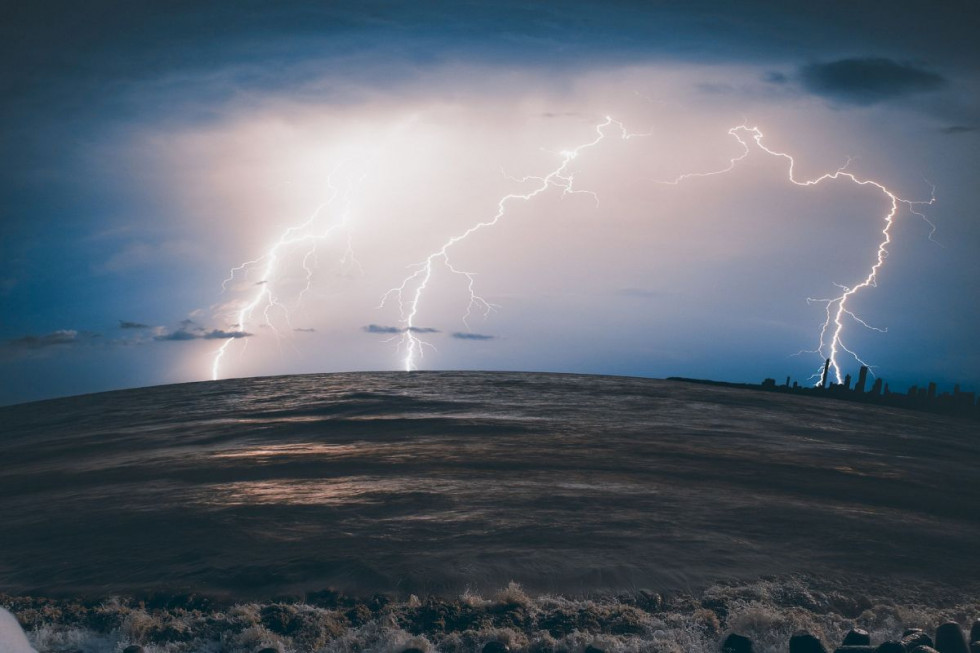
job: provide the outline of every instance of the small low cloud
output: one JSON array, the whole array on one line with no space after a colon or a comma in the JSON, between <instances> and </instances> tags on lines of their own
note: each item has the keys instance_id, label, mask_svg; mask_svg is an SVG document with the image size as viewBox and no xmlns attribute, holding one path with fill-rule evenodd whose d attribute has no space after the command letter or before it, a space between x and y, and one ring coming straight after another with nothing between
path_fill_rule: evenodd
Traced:
<instances>
[{"instance_id":1,"label":"small low cloud","mask_svg":"<svg viewBox=\"0 0 980 653\"><path fill-rule=\"evenodd\" d=\"M172 332L168 332L154 336L154 339L160 341L185 341L194 340L200 337L200 335L183 329L179 329Z\"/></svg>"},{"instance_id":2,"label":"small low cloud","mask_svg":"<svg viewBox=\"0 0 980 653\"><path fill-rule=\"evenodd\" d=\"M205 339L237 339L251 336L253 334L238 330L227 331L218 329L213 330L205 333L201 336Z\"/></svg>"},{"instance_id":3,"label":"small low cloud","mask_svg":"<svg viewBox=\"0 0 980 653\"><path fill-rule=\"evenodd\" d=\"M316 331L316 329L314 328L302 328L298 327L293 329L293 331L297 332L312 333Z\"/></svg>"},{"instance_id":4,"label":"small low cloud","mask_svg":"<svg viewBox=\"0 0 980 653\"><path fill-rule=\"evenodd\" d=\"M95 334L83 334L75 330L57 330L46 334L34 335L28 335L15 339L7 341L6 345L11 348L25 350L36 350L56 346L64 346L77 344L83 340L98 336Z\"/></svg>"},{"instance_id":5,"label":"small low cloud","mask_svg":"<svg viewBox=\"0 0 980 653\"><path fill-rule=\"evenodd\" d=\"M151 328L149 325L137 322L123 320L119 320L119 329L146 329Z\"/></svg>"},{"instance_id":6,"label":"small low cloud","mask_svg":"<svg viewBox=\"0 0 980 653\"><path fill-rule=\"evenodd\" d=\"M362 327L362 330L368 333L381 334L396 334L408 332L417 333L440 333L438 329L427 327L400 327L372 324Z\"/></svg>"},{"instance_id":7,"label":"small low cloud","mask_svg":"<svg viewBox=\"0 0 980 653\"><path fill-rule=\"evenodd\" d=\"M495 339L497 336L492 335L468 332L455 332L451 334L453 338L463 340L468 340L483 341Z\"/></svg>"},{"instance_id":8,"label":"small low cloud","mask_svg":"<svg viewBox=\"0 0 980 653\"><path fill-rule=\"evenodd\" d=\"M811 93L847 103L858 105L868 105L903 96L936 90L946 85L948 81L943 76L911 65L884 58L869 57L865 58L848 58L830 62L807 64L800 69L800 78L805 89Z\"/></svg>"},{"instance_id":9,"label":"small low cloud","mask_svg":"<svg viewBox=\"0 0 980 653\"><path fill-rule=\"evenodd\" d=\"M252 336L253 334L237 330L227 331L219 329L208 331L198 329L192 330L185 328L181 328L175 331L162 333L154 336L154 340L161 341L190 341L200 339L234 339Z\"/></svg>"},{"instance_id":10,"label":"small low cloud","mask_svg":"<svg viewBox=\"0 0 980 653\"><path fill-rule=\"evenodd\" d=\"M621 296L644 299L652 299L664 296L666 294L662 291L633 287L629 287L620 289L617 294Z\"/></svg>"},{"instance_id":11,"label":"small low cloud","mask_svg":"<svg viewBox=\"0 0 980 653\"><path fill-rule=\"evenodd\" d=\"M395 334L402 333L404 329L393 326L386 326L374 324L370 324L362 328L362 330L368 333L381 334Z\"/></svg>"},{"instance_id":12,"label":"small low cloud","mask_svg":"<svg viewBox=\"0 0 980 653\"><path fill-rule=\"evenodd\" d=\"M976 127L967 126L963 125L952 125L940 129L942 133L951 135L954 134L958 134L969 133L977 131Z\"/></svg>"}]
</instances>

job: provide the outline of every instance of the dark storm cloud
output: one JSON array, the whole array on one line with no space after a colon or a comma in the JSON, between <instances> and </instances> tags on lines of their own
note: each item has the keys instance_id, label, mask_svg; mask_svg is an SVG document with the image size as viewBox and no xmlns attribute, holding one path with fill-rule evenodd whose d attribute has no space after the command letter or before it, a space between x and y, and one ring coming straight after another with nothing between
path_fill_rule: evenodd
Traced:
<instances>
[{"instance_id":1,"label":"dark storm cloud","mask_svg":"<svg viewBox=\"0 0 980 653\"><path fill-rule=\"evenodd\" d=\"M150 328L149 325L137 322L121 320L119 320L119 329L143 329Z\"/></svg>"},{"instance_id":2,"label":"dark storm cloud","mask_svg":"<svg viewBox=\"0 0 980 653\"><path fill-rule=\"evenodd\" d=\"M463 340L468 340L483 341L495 339L497 336L484 334L468 332L455 332L451 334L453 338Z\"/></svg>"},{"instance_id":3,"label":"dark storm cloud","mask_svg":"<svg viewBox=\"0 0 980 653\"><path fill-rule=\"evenodd\" d=\"M36 350L56 346L67 346L74 345L99 336L91 333L81 333L75 330L57 330L46 334L38 335L28 335L8 341L4 344L9 348L17 350Z\"/></svg>"},{"instance_id":4,"label":"dark storm cloud","mask_svg":"<svg viewBox=\"0 0 980 653\"><path fill-rule=\"evenodd\" d=\"M886 58L849 58L830 62L809 64L800 68L800 77L804 87L809 92L843 102L859 105L867 105L907 95L937 90L947 84L947 80L939 74Z\"/></svg>"},{"instance_id":5,"label":"dark storm cloud","mask_svg":"<svg viewBox=\"0 0 980 653\"><path fill-rule=\"evenodd\" d=\"M379 325L375 324L371 324L362 328L362 330L368 333L383 334L394 334L403 333L407 331L414 333L440 333L438 329L427 327L408 327L406 328L400 327Z\"/></svg>"}]
</instances>

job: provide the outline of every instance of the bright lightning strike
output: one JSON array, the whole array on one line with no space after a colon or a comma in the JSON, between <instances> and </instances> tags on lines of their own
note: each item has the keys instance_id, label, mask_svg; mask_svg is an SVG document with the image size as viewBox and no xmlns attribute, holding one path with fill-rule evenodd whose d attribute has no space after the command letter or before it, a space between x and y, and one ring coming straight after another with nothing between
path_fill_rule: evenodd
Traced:
<instances>
[{"instance_id":1,"label":"bright lightning strike","mask_svg":"<svg viewBox=\"0 0 980 653\"><path fill-rule=\"evenodd\" d=\"M362 168L347 173L340 188L332 181L339 171L339 166L329 176L327 182L329 193L327 200L321 204L301 223L288 227L261 257L241 264L231 269L228 276L222 283L223 292L238 278L248 279L250 271L260 270L253 295L241 304L236 312L236 329L242 332L259 311L265 324L271 328L278 338L281 334L275 325L274 317L277 313L290 327L290 308L280 296L280 286L292 281L286 268L298 251L301 255L300 262L303 278L303 286L294 303L299 305L311 288L318 250L321 245L339 235L344 238L344 252L339 262L342 271L348 272L359 267L353 253L350 225L353 192L367 175ZM212 367L212 380L219 379L221 363L233 340L227 338L213 354ZM247 340L242 347L247 347Z\"/></svg>"},{"instance_id":2,"label":"bright lightning strike","mask_svg":"<svg viewBox=\"0 0 980 653\"><path fill-rule=\"evenodd\" d=\"M442 246L414 267L414 271L397 286L389 290L382 298L380 308L390 301L396 301L399 307L402 332L398 348L405 353L402 362L406 371L415 370L424 354L424 347L431 345L418 336L417 320L426 290L437 268L443 268L451 274L463 277L466 281L469 300L463 318L464 325L475 311L488 315L495 307L476 292L474 274L454 267L450 259L450 250L457 244L483 229L494 226L506 215L509 204L515 201L529 201L552 188L560 190L562 197L575 194L589 195L598 203L598 198L593 191L577 189L574 184L574 175L570 168L573 161L585 151L596 146L606 138L607 130L618 131L621 138L625 140L638 135L629 133L621 122L608 116L595 127L596 136L590 141L557 153L560 158L558 165L544 176L528 176L515 180L524 184L533 183L531 190L521 193L510 193L498 199L496 212L490 217L478 222L469 228L445 241Z\"/></svg>"},{"instance_id":3,"label":"bright lightning strike","mask_svg":"<svg viewBox=\"0 0 980 653\"><path fill-rule=\"evenodd\" d=\"M916 201L903 199L878 181L860 178L846 170L850 161L836 170L808 180L799 180L795 175L795 160L791 155L773 150L763 144L764 135L758 127L749 127L744 124L731 128L728 133L737 139L742 148L742 153L730 159L728 165L718 170L685 174L664 183L675 185L692 178L707 177L725 174L731 171L752 152L749 138L759 150L771 156L788 161L787 177L792 184L803 187L814 186L828 180L845 179L858 186L869 186L876 189L888 199L889 210L882 216L884 225L881 231L882 236L877 246L875 258L865 277L851 286L837 285L841 292L835 296L821 299L807 298L808 303L824 303L826 308L826 316L821 326L817 348L813 352L830 361L830 366L838 383L844 382L839 357L844 352L862 365L868 365L854 351L845 345L843 337L847 318L868 329L883 332L887 330L870 325L848 307L848 302L857 294L872 287L877 287L878 275L888 256L888 247L892 241L891 230L902 205L912 214L925 221L932 228L929 235L930 241L937 227L917 208L935 203L934 187L928 201Z\"/></svg>"}]
</instances>

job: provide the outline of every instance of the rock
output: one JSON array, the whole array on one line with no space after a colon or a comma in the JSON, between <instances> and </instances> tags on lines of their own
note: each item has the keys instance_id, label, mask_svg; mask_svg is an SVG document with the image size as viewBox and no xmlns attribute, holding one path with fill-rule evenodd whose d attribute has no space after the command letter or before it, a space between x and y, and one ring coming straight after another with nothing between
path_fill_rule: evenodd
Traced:
<instances>
[{"instance_id":1,"label":"rock","mask_svg":"<svg viewBox=\"0 0 980 653\"><path fill-rule=\"evenodd\" d=\"M843 646L854 645L871 645L870 636L868 632L862 629L852 629L844 636L842 643Z\"/></svg>"},{"instance_id":2,"label":"rock","mask_svg":"<svg viewBox=\"0 0 980 653\"><path fill-rule=\"evenodd\" d=\"M939 653L933 647L926 645L919 645L912 649L910 653Z\"/></svg>"},{"instance_id":3,"label":"rock","mask_svg":"<svg viewBox=\"0 0 980 653\"><path fill-rule=\"evenodd\" d=\"M901 641L908 651L912 651L918 646L927 646L931 647L934 644L932 640L923 630L916 628L905 630L902 637Z\"/></svg>"},{"instance_id":4,"label":"rock","mask_svg":"<svg viewBox=\"0 0 980 653\"><path fill-rule=\"evenodd\" d=\"M875 649L869 644L860 644L858 645L847 645L836 648L834 653L874 653Z\"/></svg>"},{"instance_id":5,"label":"rock","mask_svg":"<svg viewBox=\"0 0 980 653\"><path fill-rule=\"evenodd\" d=\"M972 642L970 646L970 653L980 653L980 640L979 640Z\"/></svg>"},{"instance_id":6,"label":"rock","mask_svg":"<svg viewBox=\"0 0 980 653\"><path fill-rule=\"evenodd\" d=\"M604 653L603 649L597 647L593 645L588 645L584 651L584 653Z\"/></svg>"},{"instance_id":7,"label":"rock","mask_svg":"<svg viewBox=\"0 0 980 653\"><path fill-rule=\"evenodd\" d=\"M728 636L724 641L721 648L722 653L752 653L752 643L750 639L744 636L733 633Z\"/></svg>"},{"instance_id":8,"label":"rock","mask_svg":"<svg viewBox=\"0 0 980 653\"><path fill-rule=\"evenodd\" d=\"M941 653L968 653L969 649L968 644L958 623L950 621L942 624L936 629L935 648Z\"/></svg>"},{"instance_id":9,"label":"rock","mask_svg":"<svg viewBox=\"0 0 980 653\"><path fill-rule=\"evenodd\" d=\"M402 653L423 653L425 652L421 649L416 647L412 647L403 650Z\"/></svg>"},{"instance_id":10,"label":"rock","mask_svg":"<svg viewBox=\"0 0 980 653\"><path fill-rule=\"evenodd\" d=\"M906 653L906 649L902 643L896 640L890 640L883 642L875 649L875 653Z\"/></svg>"},{"instance_id":11,"label":"rock","mask_svg":"<svg viewBox=\"0 0 980 653\"><path fill-rule=\"evenodd\" d=\"M272 647L265 647L256 652L258 653L279 653L281 652L277 649Z\"/></svg>"},{"instance_id":12,"label":"rock","mask_svg":"<svg viewBox=\"0 0 980 653\"><path fill-rule=\"evenodd\" d=\"M508 653L510 650L508 646L501 642L497 641L491 641L484 645L481 653Z\"/></svg>"},{"instance_id":13,"label":"rock","mask_svg":"<svg viewBox=\"0 0 980 653\"><path fill-rule=\"evenodd\" d=\"M970 631L970 643L980 641L980 619L977 619L973 624Z\"/></svg>"},{"instance_id":14,"label":"rock","mask_svg":"<svg viewBox=\"0 0 980 653\"><path fill-rule=\"evenodd\" d=\"M790 653L828 653L822 642L815 636L805 631L801 631L790 637L789 647Z\"/></svg>"},{"instance_id":15,"label":"rock","mask_svg":"<svg viewBox=\"0 0 980 653\"><path fill-rule=\"evenodd\" d=\"M144 653L144 647L137 645L131 645L123 649L122 653Z\"/></svg>"}]
</instances>

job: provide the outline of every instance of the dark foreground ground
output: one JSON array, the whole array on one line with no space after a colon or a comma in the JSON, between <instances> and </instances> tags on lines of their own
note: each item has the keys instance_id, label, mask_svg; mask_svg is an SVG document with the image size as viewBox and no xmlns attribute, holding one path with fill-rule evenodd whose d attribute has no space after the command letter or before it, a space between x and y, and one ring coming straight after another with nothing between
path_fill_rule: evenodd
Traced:
<instances>
[{"instance_id":1,"label":"dark foreground ground","mask_svg":"<svg viewBox=\"0 0 980 653\"><path fill-rule=\"evenodd\" d=\"M119 652L132 643L156 652L325 651L477 650L494 640L521 651L716 651L727 632L751 635L757 651L785 651L791 633L804 628L835 645L852 626L867 629L880 642L911 626L934 628L950 618L965 626L979 612L980 440L976 422L886 407L649 379L508 373L424 373L311 375L166 386L0 408L0 515L0 590L41 651Z\"/></svg>"},{"instance_id":2,"label":"dark foreground ground","mask_svg":"<svg viewBox=\"0 0 980 653\"><path fill-rule=\"evenodd\" d=\"M909 587L904 595L884 597L856 586L844 591L811 579L795 577L712 587L701 593L665 595L647 591L593 597L529 596L514 584L488 597L468 593L453 597L415 597L400 600L384 595L356 598L329 591L259 603L224 603L199 596L164 596L84 601L2 596L0 600L28 630L33 645L43 652L111 653L136 644L148 653L214 651L254 653L268 647L284 653L299 652L379 651L397 653L413 648L426 652L502 651L495 642L514 652L555 653L640 652L705 653L718 651L731 633L750 639L755 653L786 653L791 636L804 629L834 650L852 628L865 630L872 645L899 638L908 627L923 628L934 640L936 628L952 620L966 632L980 613L980 601L949 587Z\"/></svg>"}]
</instances>

